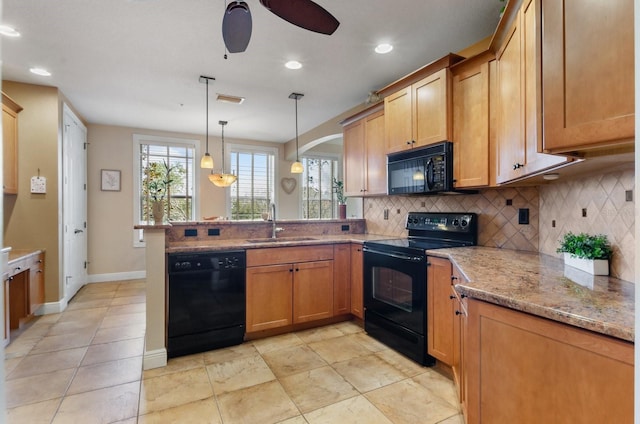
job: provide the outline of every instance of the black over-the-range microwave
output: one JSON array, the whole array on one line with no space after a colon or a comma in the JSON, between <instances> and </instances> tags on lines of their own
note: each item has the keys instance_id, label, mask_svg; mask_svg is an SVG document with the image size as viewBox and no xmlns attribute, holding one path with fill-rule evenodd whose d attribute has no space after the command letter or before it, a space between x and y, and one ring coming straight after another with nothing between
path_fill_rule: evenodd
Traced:
<instances>
[{"instance_id":1,"label":"black over-the-range microwave","mask_svg":"<svg viewBox=\"0 0 640 424\"><path fill-rule=\"evenodd\" d=\"M445 141L409 151L388 154L388 194L433 194L441 192L454 191L453 168L453 142Z\"/></svg>"}]
</instances>

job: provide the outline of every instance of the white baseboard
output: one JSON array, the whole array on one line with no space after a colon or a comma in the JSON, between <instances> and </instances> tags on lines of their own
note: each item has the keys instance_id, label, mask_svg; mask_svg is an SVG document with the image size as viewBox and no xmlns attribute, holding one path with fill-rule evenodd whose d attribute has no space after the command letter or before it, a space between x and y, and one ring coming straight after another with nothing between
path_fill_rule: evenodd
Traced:
<instances>
[{"instance_id":1,"label":"white baseboard","mask_svg":"<svg viewBox=\"0 0 640 424\"><path fill-rule=\"evenodd\" d=\"M37 311L36 315L45 315L49 314L60 313L65 310L67 306L67 302L64 298L56 302L48 302L41 306Z\"/></svg>"},{"instance_id":2,"label":"white baseboard","mask_svg":"<svg viewBox=\"0 0 640 424\"><path fill-rule=\"evenodd\" d=\"M167 352L165 348L158 349L144 352L143 361L143 369L145 370L163 367L167 366Z\"/></svg>"},{"instance_id":3,"label":"white baseboard","mask_svg":"<svg viewBox=\"0 0 640 424\"><path fill-rule=\"evenodd\" d=\"M130 272L113 273L99 274L94 274L88 275L86 281L88 284L93 283L120 281L129 280L146 279L146 271L132 271Z\"/></svg>"}]
</instances>

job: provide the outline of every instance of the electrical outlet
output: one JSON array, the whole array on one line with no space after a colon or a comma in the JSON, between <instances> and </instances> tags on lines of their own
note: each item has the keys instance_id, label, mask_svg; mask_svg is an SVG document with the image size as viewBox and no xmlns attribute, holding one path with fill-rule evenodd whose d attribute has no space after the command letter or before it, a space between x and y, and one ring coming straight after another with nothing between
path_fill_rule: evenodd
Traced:
<instances>
[{"instance_id":1,"label":"electrical outlet","mask_svg":"<svg viewBox=\"0 0 640 424\"><path fill-rule=\"evenodd\" d=\"M587 208L582 208L582 217L587 217Z\"/></svg>"},{"instance_id":2,"label":"electrical outlet","mask_svg":"<svg viewBox=\"0 0 640 424\"><path fill-rule=\"evenodd\" d=\"M522 225L528 225L529 223L529 209L527 208L520 208L518 211L518 223Z\"/></svg>"},{"instance_id":3,"label":"electrical outlet","mask_svg":"<svg viewBox=\"0 0 640 424\"><path fill-rule=\"evenodd\" d=\"M554 220L552 220L551 224L552 228L555 228L556 226L556 221Z\"/></svg>"},{"instance_id":4,"label":"electrical outlet","mask_svg":"<svg viewBox=\"0 0 640 424\"><path fill-rule=\"evenodd\" d=\"M513 200L511 199L506 199L506 206L512 206L513 202Z\"/></svg>"},{"instance_id":5,"label":"electrical outlet","mask_svg":"<svg viewBox=\"0 0 640 424\"><path fill-rule=\"evenodd\" d=\"M632 202L633 200L633 190L626 190L625 193L625 201Z\"/></svg>"},{"instance_id":6,"label":"electrical outlet","mask_svg":"<svg viewBox=\"0 0 640 424\"><path fill-rule=\"evenodd\" d=\"M388 220L389 218L389 209L384 209L383 214L383 218L384 220Z\"/></svg>"}]
</instances>

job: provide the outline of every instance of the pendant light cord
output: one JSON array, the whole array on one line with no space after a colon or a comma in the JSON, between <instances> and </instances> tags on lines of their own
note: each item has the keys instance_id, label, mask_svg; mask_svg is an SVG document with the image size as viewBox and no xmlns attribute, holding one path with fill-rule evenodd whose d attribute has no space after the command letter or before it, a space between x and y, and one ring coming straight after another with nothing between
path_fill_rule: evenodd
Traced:
<instances>
[{"instance_id":1,"label":"pendant light cord","mask_svg":"<svg viewBox=\"0 0 640 424\"><path fill-rule=\"evenodd\" d=\"M224 130L225 124L221 124L222 126L222 172L224 175L225 171L225 162L224 143Z\"/></svg>"},{"instance_id":2,"label":"pendant light cord","mask_svg":"<svg viewBox=\"0 0 640 424\"><path fill-rule=\"evenodd\" d=\"M208 128L208 121L209 123L208 112L209 108L208 106L209 100L208 89L209 81L210 80L206 79L206 153L210 153L208 151L208 139L209 135Z\"/></svg>"},{"instance_id":3,"label":"pendant light cord","mask_svg":"<svg viewBox=\"0 0 640 424\"><path fill-rule=\"evenodd\" d=\"M296 136L296 162L299 162L299 154L298 135L298 96L296 96L295 101L295 116Z\"/></svg>"}]
</instances>

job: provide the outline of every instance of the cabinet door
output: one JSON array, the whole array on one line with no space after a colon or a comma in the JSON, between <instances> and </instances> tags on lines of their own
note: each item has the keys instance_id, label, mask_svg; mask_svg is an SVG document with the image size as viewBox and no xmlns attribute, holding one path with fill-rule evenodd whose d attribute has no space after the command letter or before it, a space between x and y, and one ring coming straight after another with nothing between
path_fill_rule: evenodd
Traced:
<instances>
[{"instance_id":1,"label":"cabinet door","mask_svg":"<svg viewBox=\"0 0 640 424\"><path fill-rule=\"evenodd\" d=\"M453 364L454 330L454 303L451 297L452 266L449 260L435 257L429 257L427 263L427 350L430 355L451 366Z\"/></svg>"},{"instance_id":2,"label":"cabinet door","mask_svg":"<svg viewBox=\"0 0 640 424\"><path fill-rule=\"evenodd\" d=\"M543 25L542 44L543 63L542 76L544 107L544 150L556 152L565 152L580 148L597 147L626 140L632 147L634 134L634 0L613 0L594 2L555 0L542 0Z\"/></svg>"},{"instance_id":3,"label":"cabinet door","mask_svg":"<svg viewBox=\"0 0 640 424\"><path fill-rule=\"evenodd\" d=\"M462 299L466 296L457 293L453 285L451 287L451 294L454 304L454 321L453 330L454 334L453 341L453 354L452 369L459 399L463 410L463 414L466 414L466 387L465 360L465 343L467 319L466 301ZM461 281L461 275L454 266L452 272L455 283Z\"/></svg>"},{"instance_id":4,"label":"cabinet door","mask_svg":"<svg viewBox=\"0 0 640 424\"><path fill-rule=\"evenodd\" d=\"M293 265L283 265L263 266L247 268L246 275L246 332L252 332L285 326L292 324L292 303L293 293L292 281Z\"/></svg>"},{"instance_id":5,"label":"cabinet door","mask_svg":"<svg viewBox=\"0 0 640 424\"><path fill-rule=\"evenodd\" d=\"M300 323L333 317L333 279L334 275L333 266L333 260L328 261L324 261L300 263L294 264L293 295L293 323Z\"/></svg>"},{"instance_id":6,"label":"cabinet door","mask_svg":"<svg viewBox=\"0 0 640 424\"><path fill-rule=\"evenodd\" d=\"M451 81L448 68L445 68L425 78L411 86L413 108L412 106L413 142L412 147L419 147L442 141L451 139L451 114L450 105Z\"/></svg>"},{"instance_id":7,"label":"cabinet door","mask_svg":"<svg viewBox=\"0 0 640 424\"><path fill-rule=\"evenodd\" d=\"M382 195L387 193L387 168L385 138L385 124L384 111L380 111L369 116L364 119L366 154L364 158L366 161L366 170L365 177L366 181L365 192L366 195ZM362 165L362 157L360 163L355 165L357 167Z\"/></svg>"},{"instance_id":8,"label":"cabinet door","mask_svg":"<svg viewBox=\"0 0 640 424\"><path fill-rule=\"evenodd\" d=\"M2 114L3 154L3 192L6 194L17 194L18 190L17 141L18 130L17 125L17 113L12 110L4 104L2 106Z\"/></svg>"},{"instance_id":9,"label":"cabinet door","mask_svg":"<svg viewBox=\"0 0 640 424\"><path fill-rule=\"evenodd\" d=\"M39 255L35 256L30 269L29 292L30 307L28 312L31 314L35 314L38 309L44 304L44 253Z\"/></svg>"},{"instance_id":10,"label":"cabinet door","mask_svg":"<svg viewBox=\"0 0 640 424\"><path fill-rule=\"evenodd\" d=\"M9 287L10 281L8 278L4 280L3 287L4 293L3 291L4 309L4 329L3 346L7 346L10 341L10 312Z\"/></svg>"},{"instance_id":11,"label":"cabinet door","mask_svg":"<svg viewBox=\"0 0 640 424\"><path fill-rule=\"evenodd\" d=\"M385 132L386 152L389 153L397 152L411 148L413 144L412 113L412 95L410 86L384 98L384 122Z\"/></svg>"},{"instance_id":12,"label":"cabinet door","mask_svg":"<svg viewBox=\"0 0 640 424\"><path fill-rule=\"evenodd\" d=\"M333 267L334 271L333 280L333 314L336 316L350 313L351 305L351 253L350 244L336 244L334 247L334 262Z\"/></svg>"},{"instance_id":13,"label":"cabinet door","mask_svg":"<svg viewBox=\"0 0 640 424\"><path fill-rule=\"evenodd\" d=\"M496 65L497 101L496 164L496 182L501 183L521 176L525 160L524 154L525 150L524 138L522 136L523 117L522 110L522 82L521 59L522 54L521 37L521 29L517 18L508 32L505 43L497 55Z\"/></svg>"},{"instance_id":14,"label":"cabinet door","mask_svg":"<svg viewBox=\"0 0 640 424\"><path fill-rule=\"evenodd\" d=\"M343 132L343 172L345 184L345 196L362 196L365 188L365 183L364 179L365 171L363 164L367 157L365 149L365 126L363 120L359 120L344 127Z\"/></svg>"},{"instance_id":15,"label":"cabinet door","mask_svg":"<svg viewBox=\"0 0 640 424\"><path fill-rule=\"evenodd\" d=\"M465 373L467 377L468 423L633 423L634 405L634 344L484 302L470 299L468 303L468 329L465 362Z\"/></svg>"},{"instance_id":16,"label":"cabinet door","mask_svg":"<svg viewBox=\"0 0 640 424\"><path fill-rule=\"evenodd\" d=\"M489 175L489 65L487 61L464 70L454 75L452 84L453 100L453 148L454 160L453 164L455 184L455 188L489 186Z\"/></svg>"},{"instance_id":17,"label":"cabinet door","mask_svg":"<svg viewBox=\"0 0 640 424\"><path fill-rule=\"evenodd\" d=\"M361 319L364 319L363 297L363 258L362 245L358 244L352 244L351 247L351 313L355 316Z\"/></svg>"}]
</instances>

